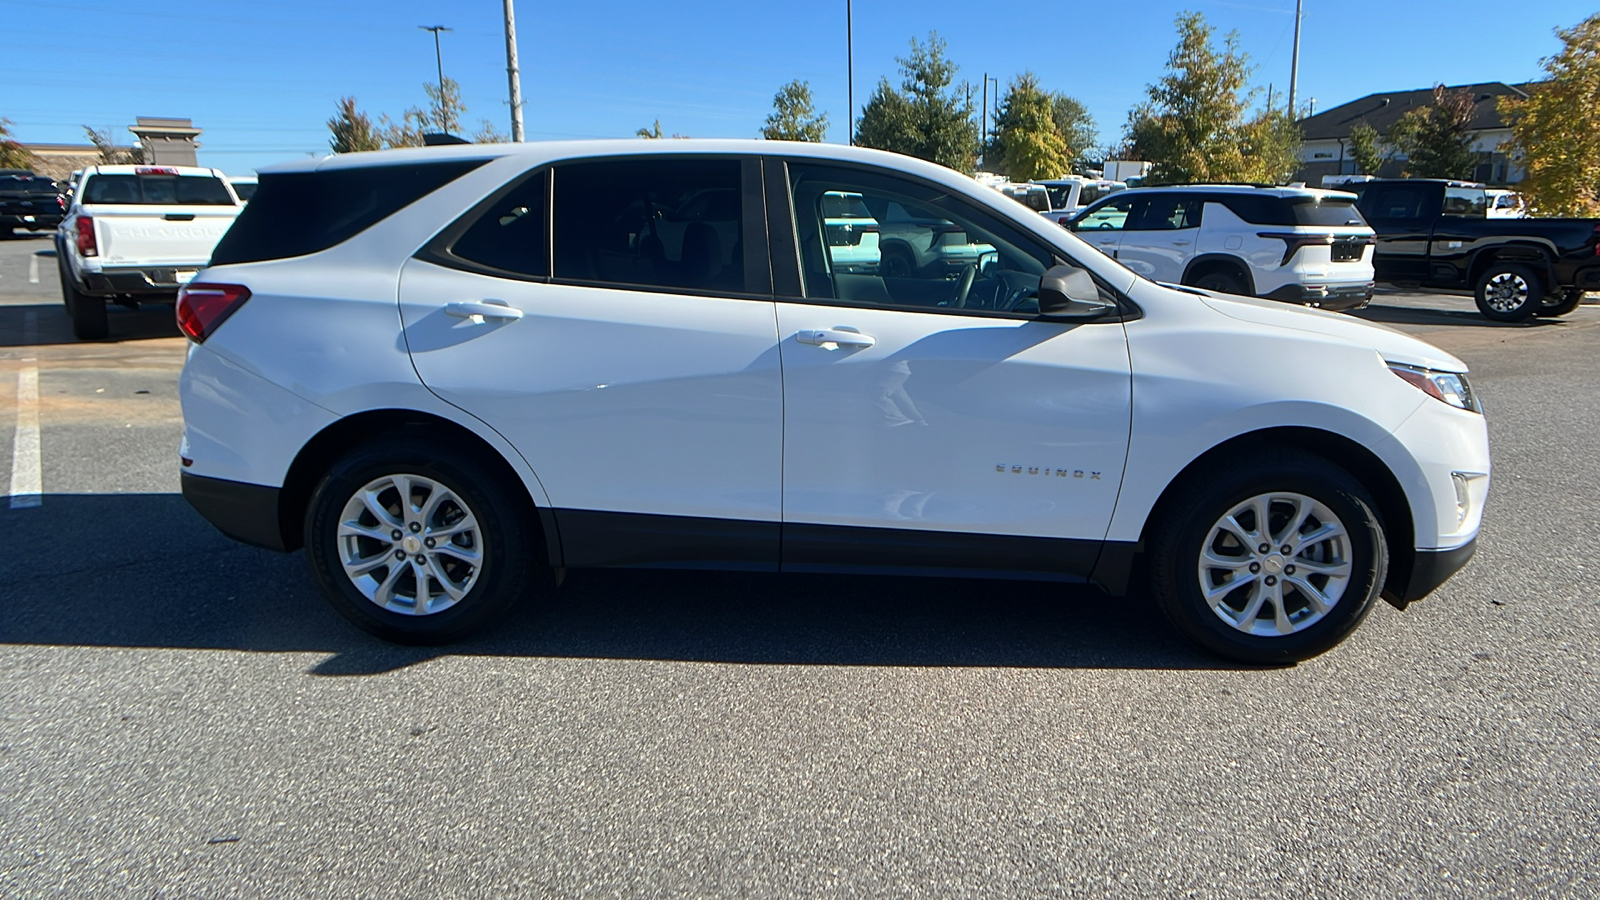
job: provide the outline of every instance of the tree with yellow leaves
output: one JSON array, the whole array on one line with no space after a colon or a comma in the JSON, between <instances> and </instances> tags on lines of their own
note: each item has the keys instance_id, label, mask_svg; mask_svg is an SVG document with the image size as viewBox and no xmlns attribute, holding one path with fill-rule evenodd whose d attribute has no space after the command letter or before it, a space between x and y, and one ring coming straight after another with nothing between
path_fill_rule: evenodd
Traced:
<instances>
[{"instance_id":1,"label":"tree with yellow leaves","mask_svg":"<svg viewBox=\"0 0 1600 900\"><path fill-rule=\"evenodd\" d=\"M1560 54L1541 60L1549 78L1533 85L1526 99L1502 98L1499 109L1511 120L1512 137L1507 146L1526 170L1526 178L1516 188L1527 198L1534 214L1552 216L1600 216L1600 125L1600 13L1596 13L1572 29L1555 29L1564 46Z\"/></svg>"}]
</instances>

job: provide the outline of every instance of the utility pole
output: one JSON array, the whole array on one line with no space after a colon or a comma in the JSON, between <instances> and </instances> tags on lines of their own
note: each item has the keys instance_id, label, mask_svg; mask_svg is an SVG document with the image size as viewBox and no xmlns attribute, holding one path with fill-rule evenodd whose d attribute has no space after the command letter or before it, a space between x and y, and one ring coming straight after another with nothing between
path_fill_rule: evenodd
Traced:
<instances>
[{"instance_id":1,"label":"utility pole","mask_svg":"<svg viewBox=\"0 0 1600 900\"><path fill-rule=\"evenodd\" d=\"M985 71L983 78L982 101L983 105L982 118L982 131L980 135L980 160L986 165L988 161L986 157L988 124L988 91L989 77Z\"/></svg>"},{"instance_id":2,"label":"utility pole","mask_svg":"<svg viewBox=\"0 0 1600 900\"><path fill-rule=\"evenodd\" d=\"M440 32L454 30L443 25L423 26L418 25L419 29L432 32L436 42L436 63L438 71L438 87L440 94L440 112L448 116L449 112L445 103L445 93L444 78L442 72L442 53L440 45ZM448 133L453 133L453 123L447 121L440 123Z\"/></svg>"},{"instance_id":3,"label":"utility pole","mask_svg":"<svg viewBox=\"0 0 1600 900\"><path fill-rule=\"evenodd\" d=\"M1297 88L1298 59L1300 44L1300 38L1303 0L1296 0L1296 8L1291 73L1288 98L1289 121L1294 122L1297 118L1297 111L1296 106Z\"/></svg>"},{"instance_id":4,"label":"utility pole","mask_svg":"<svg viewBox=\"0 0 1600 900\"><path fill-rule=\"evenodd\" d=\"M852 0L847 0L847 103L848 107L847 124L847 145L853 146L854 118L855 111L853 100L853 45Z\"/></svg>"},{"instance_id":5,"label":"utility pole","mask_svg":"<svg viewBox=\"0 0 1600 900\"><path fill-rule=\"evenodd\" d=\"M520 74L518 65L513 0L504 0L504 11L507 63L511 112L511 138L513 142L521 142L525 141L520 81Z\"/></svg>"}]
</instances>

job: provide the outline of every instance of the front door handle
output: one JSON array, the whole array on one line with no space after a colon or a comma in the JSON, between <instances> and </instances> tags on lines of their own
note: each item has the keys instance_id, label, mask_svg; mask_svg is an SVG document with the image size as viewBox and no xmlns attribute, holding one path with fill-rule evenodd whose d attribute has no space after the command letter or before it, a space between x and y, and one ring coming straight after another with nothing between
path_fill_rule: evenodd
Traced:
<instances>
[{"instance_id":1,"label":"front door handle","mask_svg":"<svg viewBox=\"0 0 1600 900\"><path fill-rule=\"evenodd\" d=\"M875 345L875 338L861 333L847 326L839 326L831 329L821 329L803 330L797 333L796 340L800 343L824 347L826 349L834 349L838 347L869 347Z\"/></svg>"},{"instance_id":2,"label":"front door handle","mask_svg":"<svg viewBox=\"0 0 1600 900\"><path fill-rule=\"evenodd\" d=\"M523 311L510 306L504 301L490 299L482 301L459 301L447 303L444 309L448 315L463 318L496 319L515 320L523 317Z\"/></svg>"}]
</instances>

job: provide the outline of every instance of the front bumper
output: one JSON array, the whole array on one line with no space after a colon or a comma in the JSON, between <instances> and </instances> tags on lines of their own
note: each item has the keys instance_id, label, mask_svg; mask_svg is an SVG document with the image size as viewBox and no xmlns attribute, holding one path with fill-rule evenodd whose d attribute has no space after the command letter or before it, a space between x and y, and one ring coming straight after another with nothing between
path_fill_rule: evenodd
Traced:
<instances>
[{"instance_id":1,"label":"front bumper","mask_svg":"<svg viewBox=\"0 0 1600 900\"><path fill-rule=\"evenodd\" d=\"M1370 281L1365 283L1317 285L1287 284L1264 295L1264 298L1312 306L1332 311L1341 311L1363 308L1369 304L1374 294L1375 283Z\"/></svg>"},{"instance_id":2,"label":"front bumper","mask_svg":"<svg viewBox=\"0 0 1600 900\"><path fill-rule=\"evenodd\" d=\"M1415 550L1410 573L1404 573L1404 579L1390 578L1383 597L1390 604L1402 609L1411 602L1427 596L1465 566L1475 553L1477 538L1473 539L1460 547L1447 550Z\"/></svg>"},{"instance_id":3,"label":"front bumper","mask_svg":"<svg viewBox=\"0 0 1600 900\"><path fill-rule=\"evenodd\" d=\"M224 534L243 543L278 551L286 550L280 523L279 500L281 489L265 486L195 475L185 472L180 475L182 493L186 501L208 521Z\"/></svg>"}]
</instances>

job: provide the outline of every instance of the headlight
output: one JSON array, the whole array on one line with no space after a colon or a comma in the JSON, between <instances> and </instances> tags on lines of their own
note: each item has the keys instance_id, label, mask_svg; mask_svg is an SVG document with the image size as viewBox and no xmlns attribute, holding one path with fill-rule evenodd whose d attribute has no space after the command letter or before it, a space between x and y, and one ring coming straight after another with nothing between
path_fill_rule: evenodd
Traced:
<instances>
[{"instance_id":1,"label":"headlight","mask_svg":"<svg viewBox=\"0 0 1600 900\"><path fill-rule=\"evenodd\" d=\"M1457 408L1482 414L1482 409L1464 374L1440 371L1398 363L1388 362L1388 367L1394 374L1430 396Z\"/></svg>"}]
</instances>

